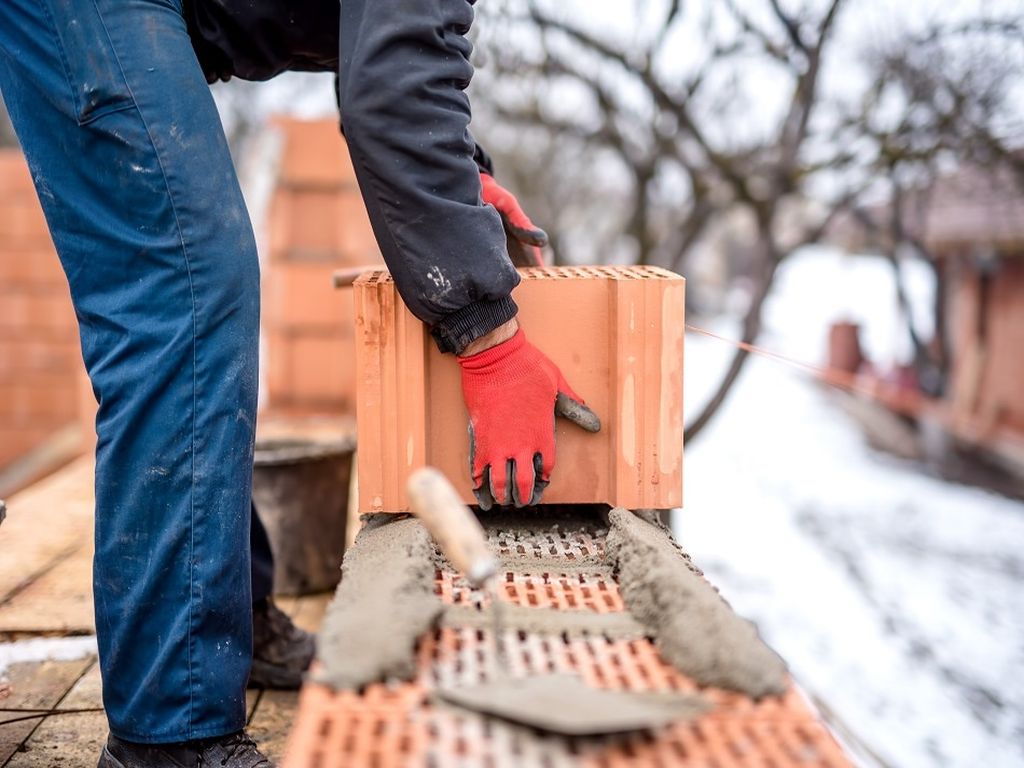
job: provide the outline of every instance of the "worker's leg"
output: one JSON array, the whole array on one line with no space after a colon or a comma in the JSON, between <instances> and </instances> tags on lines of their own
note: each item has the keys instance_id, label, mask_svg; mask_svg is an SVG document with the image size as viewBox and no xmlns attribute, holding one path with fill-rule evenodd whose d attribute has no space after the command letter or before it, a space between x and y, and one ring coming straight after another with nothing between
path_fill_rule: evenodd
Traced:
<instances>
[{"instance_id":1,"label":"worker's leg","mask_svg":"<svg viewBox=\"0 0 1024 768\"><path fill-rule=\"evenodd\" d=\"M194 56L177 0L4 0L0 5L0 86L28 160L70 286L80 324L83 353L100 404L97 427L95 599L105 704L113 734L129 741L160 743L226 734L244 727L244 691L251 651L250 498L258 348L258 268L252 232L215 108Z\"/></svg>"},{"instance_id":2,"label":"worker's leg","mask_svg":"<svg viewBox=\"0 0 1024 768\"><path fill-rule=\"evenodd\" d=\"M274 563L272 551L267 532L259 517L254 503L251 507L251 531L250 535L252 598L253 602L257 603L270 597L273 592L273 573Z\"/></svg>"}]
</instances>

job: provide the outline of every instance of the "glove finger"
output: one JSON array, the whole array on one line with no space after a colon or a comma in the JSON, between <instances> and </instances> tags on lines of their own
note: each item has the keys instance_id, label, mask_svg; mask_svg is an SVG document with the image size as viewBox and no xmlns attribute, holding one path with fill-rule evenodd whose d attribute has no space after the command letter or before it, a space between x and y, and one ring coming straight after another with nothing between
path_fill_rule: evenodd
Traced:
<instances>
[{"instance_id":1,"label":"glove finger","mask_svg":"<svg viewBox=\"0 0 1024 768\"><path fill-rule=\"evenodd\" d=\"M511 459L505 461L504 466L496 469L493 464L490 468L490 480L489 485L490 491L495 503L501 506L506 506L512 504L511 477L513 463Z\"/></svg>"},{"instance_id":2,"label":"glove finger","mask_svg":"<svg viewBox=\"0 0 1024 768\"><path fill-rule=\"evenodd\" d=\"M488 511L494 506L494 498L492 495L490 487L490 467L488 466L483 471L481 481L479 485L472 490L477 500L479 506L482 511Z\"/></svg>"},{"instance_id":3,"label":"glove finger","mask_svg":"<svg viewBox=\"0 0 1024 768\"><path fill-rule=\"evenodd\" d=\"M546 232L532 223L523 211L518 207L518 203L515 203L518 215L515 219L510 215L506 216L505 223L510 234L521 243L532 246L541 247L548 245L549 238Z\"/></svg>"},{"instance_id":4,"label":"glove finger","mask_svg":"<svg viewBox=\"0 0 1024 768\"><path fill-rule=\"evenodd\" d=\"M569 420L588 432L595 433L600 431L601 425L599 417L587 406L580 400L572 397L561 391L556 396L555 413Z\"/></svg>"},{"instance_id":5,"label":"glove finger","mask_svg":"<svg viewBox=\"0 0 1024 768\"><path fill-rule=\"evenodd\" d=\"M507 251L513 264L518 267L539 267L544 266L544 261L542 252L539 247L524 243L512 236L510 232L506 232L507 236L506 239Z\"/></svg>"},{"instance_id":6,"label":"glove finger","mask_svg":"<svg viewBox=\"0 0 1024 768\"><path fill-rule=\"evenodd\" d=\"M469 457L469 465L470 473L473 483L473 491L482 510L487 511L493 506L494 500L491 496L489 485L489 476L490 466L477 462L477 450L474 427L471 419L468 425L468 432L470 444Z\"/></svg>"},{"instance_id":7,"label":"glove finger","mask_svg":"<svg viewBox=\"0 0 1024 768\"><path fill-rule=\"evenodd\" d=\"M538 452L533 456L533 464L535 479L534 491L529 503L531 507L540 503L544 491L549 484L550 473L553 465L545 470L542 454Z\"/></svg>"},{"instance_id":8,"label":"glove finger","mask_svg":"<svg viewBox=\"0 0 1024 768\"><path fill-rule=\"evenodd\" d=\"M519 456L511 462L511 469L513 481L512 485L513 501L515 507L520 508L531 504L535 487L535 474L533 457L528 454Z\"/></svg>"},{"instance_id":9,"label":"glove finger","mask_svg":"<svg viewBox=\"0 0 1024 768\"><path fill-rule=\"evenodd\" d=\"M548 235L533 223L523 210L516 197L496 181L493 177L486 173L480 173L483 202L494 206L501 216L506 228L520 242L542 247L548 243Z\"/></svg>"}]
</instances>

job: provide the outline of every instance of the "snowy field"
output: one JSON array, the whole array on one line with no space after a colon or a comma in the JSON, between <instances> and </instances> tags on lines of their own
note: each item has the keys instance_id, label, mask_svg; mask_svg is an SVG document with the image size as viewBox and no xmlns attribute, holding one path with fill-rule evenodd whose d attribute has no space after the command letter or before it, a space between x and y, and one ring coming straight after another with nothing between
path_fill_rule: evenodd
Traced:
<instances>
[{"instance_id":1,"label":"snowy field","mask_svg":"<svg viewBox=\"0 0 1024 768\"><path fill-rule=\"evenodd\" d=\"M676 535L738 612L756 621L766 639L787 659L798 682L868 749L861 757L865 765L920 766L1024 766L1024 505L983 491L936 480L867 447L857 427L806 374L770 360L754 357L717 418L686 452L684 509L675 520ZM870 355L883 364L902 351L889 268L878 259L845 259L825 250L795 256L784 268L767 312L761 346L814 364L823 361L827 323L844 315L867 324L864 341ZM686 384L687 412L695 414L732 350L717 340L687 335ZM930 286L924 273L908 274L916 296L926 300ZM735 337L727 323L713 329Z\"/></svg>"}]
</instances>

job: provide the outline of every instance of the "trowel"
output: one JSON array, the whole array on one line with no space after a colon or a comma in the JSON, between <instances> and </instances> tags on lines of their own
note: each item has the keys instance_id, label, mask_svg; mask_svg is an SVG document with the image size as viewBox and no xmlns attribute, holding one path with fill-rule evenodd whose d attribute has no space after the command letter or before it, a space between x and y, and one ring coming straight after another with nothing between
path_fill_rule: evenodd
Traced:
<instances>
[{"instance_id":1,"label":"trowel","mask_svg":"<svg viewBox=\"0 0 1024 768\"><path fill-rule=\"evenodd\" d=\"M616 691L591 687L576 674L552 674L515 677L500 672L492 680L475 685L439 688L434 695L444 702L538 729L568 736L600 735L660 727L674 721L691 719L708 709L704 698L690 694ZM428 467L416 471L409 478L407 487L410 506L451 563L462 572L473 587L486 589L490 596L499 669L506 668L500 601L497 588L498 561L488 547L483 528L470 509L464 505L453 486L439 470Z\"/></svg>"}]
</instances>

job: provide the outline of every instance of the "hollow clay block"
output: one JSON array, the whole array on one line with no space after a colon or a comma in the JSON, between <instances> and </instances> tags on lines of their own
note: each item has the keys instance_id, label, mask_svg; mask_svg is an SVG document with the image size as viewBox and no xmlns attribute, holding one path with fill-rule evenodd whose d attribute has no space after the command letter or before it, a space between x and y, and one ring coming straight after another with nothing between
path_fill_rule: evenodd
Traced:
<instances>
[{"instance_id":1,"label":"hollow clay block","mask_svg":"<svg viewBox=\"0 0 1024 768\"><path fill-rule=\"evenodd\" d=\"M415 648L418 638L436 625L444 606L434 592L433 543L423 526L413 518L379 515L370 517L343 561L341 583L325 615L318 641L319 668L313 679L334 688L359 690L371 683L391 679L409 680L415 675Z\"/></svg>"},{"instance_id":2,"label":"hollow clay block","mask_svg":"<svg viewBox=\"0 0 1024 768\"><path fill-rule=\"evenodd\" d=\"M518 318L531 341L560 367L570 385L601 418L602 431L592 435L561 418L556 420L556 468L542 503L596 503L633 508L673 508L682 504L682 377L684 322L684 279L670 272L650 267L570 267L521 270L522 282L512 295L520 309ZM366 273L355 282L359 503L360 512L399 512L409 510L404 483L411 472L427 464L438 468L453 482L467 504L472 504L467 413L462 400L459 368L453 356L439 353L424 325L407 310L386 270Z\"/></svg>"},{"instance_id":3,"label":"hollow clay block","mask_svg":"<svg viewBox=\"0 0 1024 768\"><path fill-rule=\"evenodd\" d=\"M628 610L650 633L664 658L700 684L736 690L755 698L784 693L786 686L786 664L759 638L755 625L738 616L693 566L674 543L668 531L653 518L645 519L630 510L618 508L609 513L611 526L606 543L608 554L615 560L621 592Z\"/></svg>"}]
</instances>

